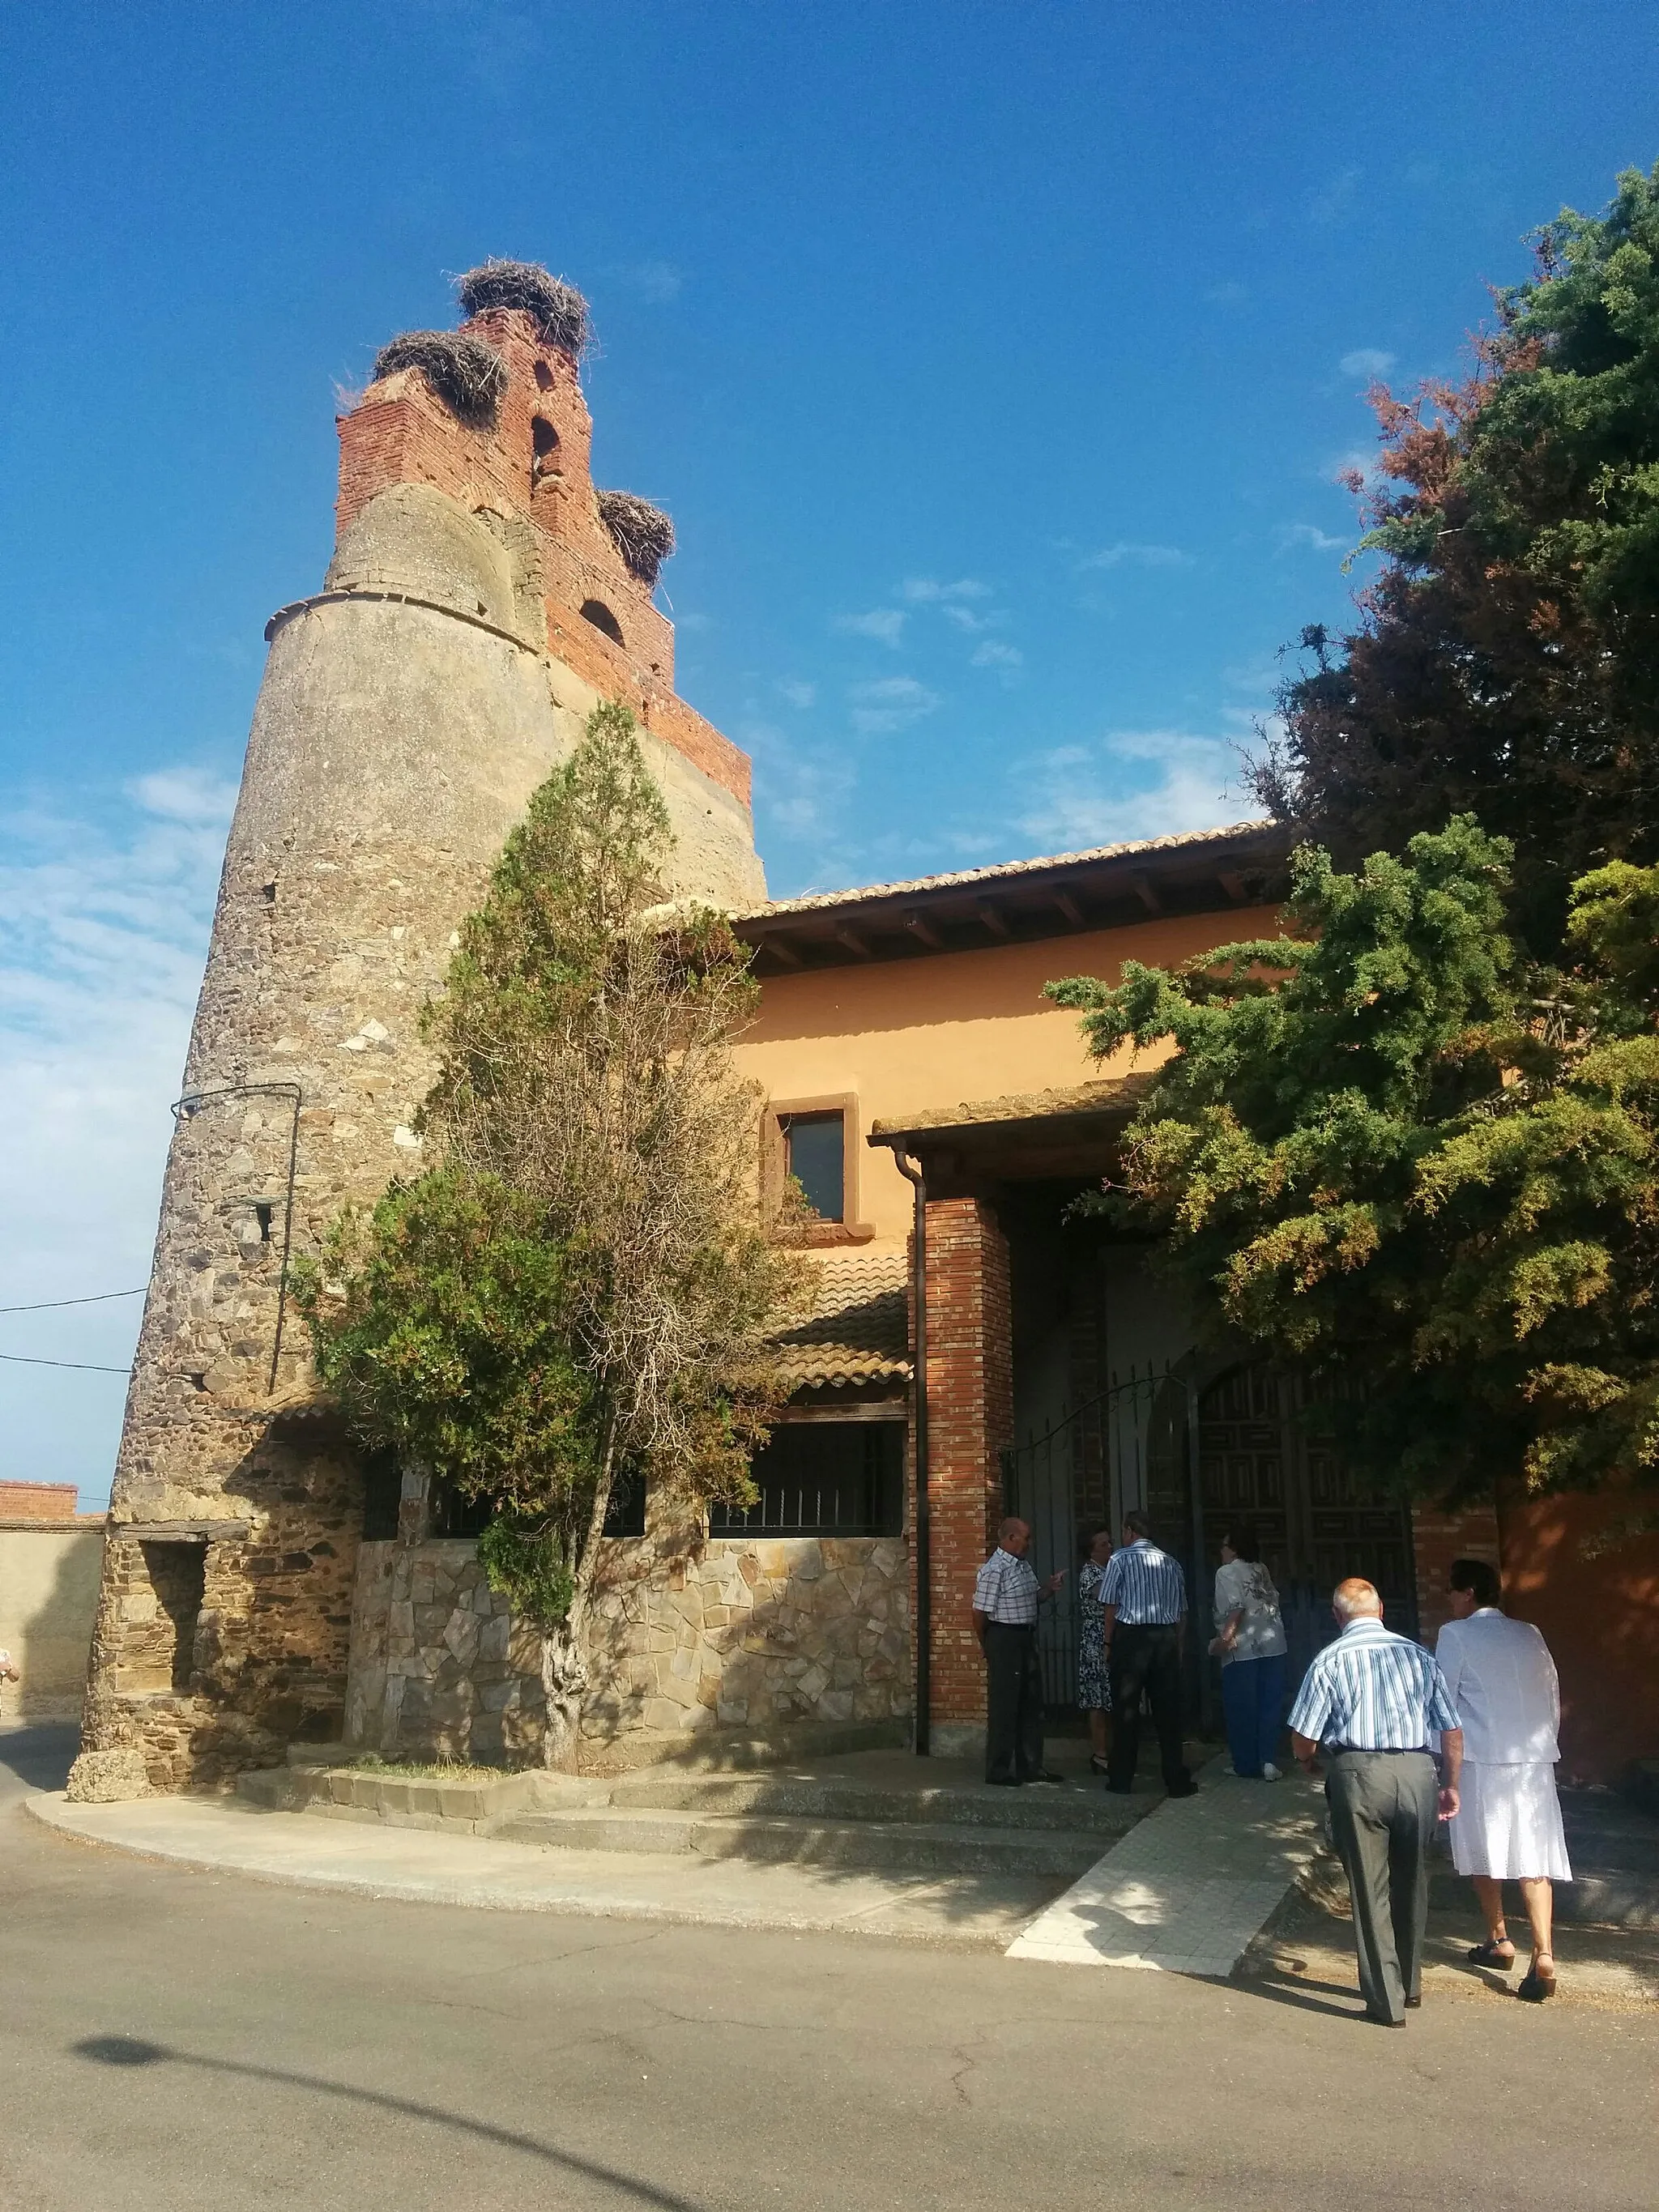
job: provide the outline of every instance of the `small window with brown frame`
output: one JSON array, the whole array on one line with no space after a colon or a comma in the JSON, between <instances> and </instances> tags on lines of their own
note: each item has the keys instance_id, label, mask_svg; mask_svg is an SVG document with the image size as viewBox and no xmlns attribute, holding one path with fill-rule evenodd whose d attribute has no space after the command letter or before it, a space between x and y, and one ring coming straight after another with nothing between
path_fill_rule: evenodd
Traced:
<instances>
[{"instance_id":1,"label":"small window with brown frame","mask_svg":"<svg viewBox=\"0 0 1659 2212\"><path fill-rule=\"evenodd\" d=\"M864 1242L874 1232L857 1219L859 1119L856 1097L842 1096L772 1103L763 1124L763 1184L769 1218L775 1223L784 1215L792 1182L807 1212L802 1236L809 1243Z\"/></svg>"}]
</instances>

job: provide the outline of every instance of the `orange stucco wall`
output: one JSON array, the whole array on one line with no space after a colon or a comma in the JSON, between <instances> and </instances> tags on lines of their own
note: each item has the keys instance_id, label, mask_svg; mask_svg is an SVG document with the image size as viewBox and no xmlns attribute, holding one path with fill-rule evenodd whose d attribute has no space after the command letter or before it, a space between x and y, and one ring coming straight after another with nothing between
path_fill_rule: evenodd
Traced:
<instances>
[{"instance_id":1,"label":"orange stucco wall","mask_svg":"<svg viewBox=\"0 0 1659 2212\"><path fill-rule=\"evenodd\" d=\"M1099 1066L1085 1052L1075 1013L1054 1006L1041 996L1048 981L1084 973L1116 981L1126 957L1158 965L1178 962L1222 943L1272 933L1278 926L1275 910L1255 908L1157 921L1133 927L885 963L860 963L766 979L759 1017L738 1049L743 1070L775 1101L854 1094L859 1110L859 1186L852 1216L874 1226L879 1243L902 1243L909 1228L912 1194L886 1152L871 1151L862 1142L872 1121L1012 1093L1072 1086L1101 1075L1123 1073L1135 1064L1128 1053Z\"/></svg>"},{"instance_id":2,"label":"orange stucco wall","mask_svg":"<svg viewBox=\"0 0 1659 2212\"><path fill-rule=\"evenodd\" d=\"M1501 1500L1499 1512L1505 1609L1537 1625L1552 1650L1562 1680L1562 1776L1615 1784L1632 1759L1659 1756L1659 1533L1617 1540L1617 1523L1654 1510L1653 1495L1608 1494ZM1614 1539L1605 1550L1586 1557L1583 1544L1604 1532Z\"/></svg>"}]
</instances>

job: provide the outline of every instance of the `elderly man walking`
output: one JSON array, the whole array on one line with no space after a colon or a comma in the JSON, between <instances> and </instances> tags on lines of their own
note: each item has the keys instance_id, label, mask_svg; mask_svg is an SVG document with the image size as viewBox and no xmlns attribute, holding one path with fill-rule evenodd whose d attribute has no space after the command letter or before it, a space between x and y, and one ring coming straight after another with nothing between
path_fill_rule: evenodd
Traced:
<instances>
[{"instance_id":1,"label":"elderly man walking","mask_svg":"<svg viewBox=\"0 0 1659 2212\"><path fill-rule=\"evenodd\" d=\"M1000 1523L998 1546L978 1572L973 1601L972 1622L986 1658L988 1672L987 1784L1013 1787L1027 1782L1054 1783L1060 1779L1042 1765L1043 1697L1036 1626L1041 1601L1058 1591L1065 1578L1063 1570L1041 1583L1025 1555L1031 1538L1029 1524L1013 1516Z\"/></svg>"},{"instance_id":2,"label":"elderly man walking","mask_svg":"<svg viewBox=\"0 0 1659 2212\"><path fill-rule=\"evenodd\" d=\"M1332 1603L1340 1633L1313 1657L1289 1717L1294 1751L1304 1771L1313 1774L1322 1747L1329 1765L1326 1786L1334 1837L1350 1887L1360 1985L1368 2016L1378 2024L1398 2027L1421 2001L1421 1958L1428 1899L1428 1851L1437 1821L1456 1815L1463 1746L1459 1717L1435 1658L1419 1645L1382 1627L1381 1599L1371 1583L1354 1577L1338 1584ZM1439 1730L1445 1777L1442 1787L1428 1744Z\"/></svg>"},{"instance_id":3,"label":"elderly man walking","mask_svg":"<svg viewBox=\"0 0 1659 2212\"><path fill-rule=\"evenodd\" d=\"M1533 1960L1516 1994L1531 2002L1554 1994L1552 1881L1572 1880L1555 1782L1560 1705L1557 1670L1540 1630L1501 1612L1499 1576L1487 1562L1465 1558L1453 1563L1449 1579L1454 1618L1440 1630L1436 1655L1464 1723L1466 1753L1460 1808L1449 1829L1457 1872L1471 1876L1486 1923L1487 1939L1468 1954L1471 1962L1509 1972L1516 1960L1505 1923L1503 1884L1511 1879L1520 1886L1530 1927Z\"/></svg>"},{"instance_id":4,"label":"elderly man walking","mask_svg":"<svg viewBox=\"0 0 1659 2212\"><path fill-rule=\"evenodd\" d=\"M1123 1516L1124 1546L1113 1554L1098 1586L1115 1718L1114 1736L1108 1764L1108 1790L1120 1795L1132 1790L1139 1753L1140 1703L1145 1691L1159 1741L1164 1783L1170 1797L1189 1796L1197 1790L1184 1764L1181 1644L1187 1607L1184 1572L1179 1562L1151 1541L1149 1519L1138 1510Z\"/></svg>"}]
</instances>

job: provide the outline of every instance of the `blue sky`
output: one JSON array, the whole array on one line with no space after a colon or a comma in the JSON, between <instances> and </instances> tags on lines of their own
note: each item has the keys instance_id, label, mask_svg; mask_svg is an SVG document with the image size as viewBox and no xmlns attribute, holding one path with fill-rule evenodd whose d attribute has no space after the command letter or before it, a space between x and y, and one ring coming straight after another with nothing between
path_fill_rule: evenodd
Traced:
<instances>
[{"instance_id":1,"label":"blue sky","mask_svg":"<svg viewBox=\"0 0 1659 2212\"><path fill-rule=\"evenodd\" d=\"M1620 167L1659 158L1659 12L1648 6L1428 6L953 4L496 4L428 0L261 9L75 6L0 23L0 257L8 306L0 434L0 1036L9 1138L0 1161L0 1304L125 1288L145 1279L161 1164L270 610L318 584L330 550L335 402L394 331L452 319L447 277L493 252L545 261L589 294L603 349L588 373L599 480L644 491L674 513L683 549L665 572L684 696L756 756L758 836L777 895L1191 827L1242 816L1232 747L1271 707L1278 649L1310 620L1344 620L1352 504L1332 477L1372 443L1364 382L1457 371L1492 283L1525 273L1524 233L1565 204L1599 207ZM106 1491L119 1419L119 1377L0 1365L0 1474ZM137 1302L0 1320L0 1352L122 1364L137 1322Z\"/></svg>"}]
</instances>

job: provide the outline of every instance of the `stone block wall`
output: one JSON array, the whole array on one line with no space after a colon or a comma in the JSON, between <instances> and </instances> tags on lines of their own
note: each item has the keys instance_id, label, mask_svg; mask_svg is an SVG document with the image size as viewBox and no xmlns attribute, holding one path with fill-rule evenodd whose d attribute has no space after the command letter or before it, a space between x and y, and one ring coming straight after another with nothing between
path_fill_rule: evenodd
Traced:
<instances>
[{"instance_id":1,"label":"stone block wall","mask_svg":"<svg viewBox=\"0 0 1659 2212\"><path fill-rule=\"evenodd\" d=\"M590 1640L592 1685L582 1722L581 1766L595 1772L629 1765L696 1740L762 1736L807 1723L879 1723L904 1719L911 1707L907 1547L901 1539L713 1539L690 1555L667 1538L607 1544ZM471 1539L364 1544L361 1551L346 1705L346 1741L392 1756L530 1764L538 1760L544 1717L538 1637L513 1621L506 1600L489 1590Z\"/></svg>"}]
</instances>

